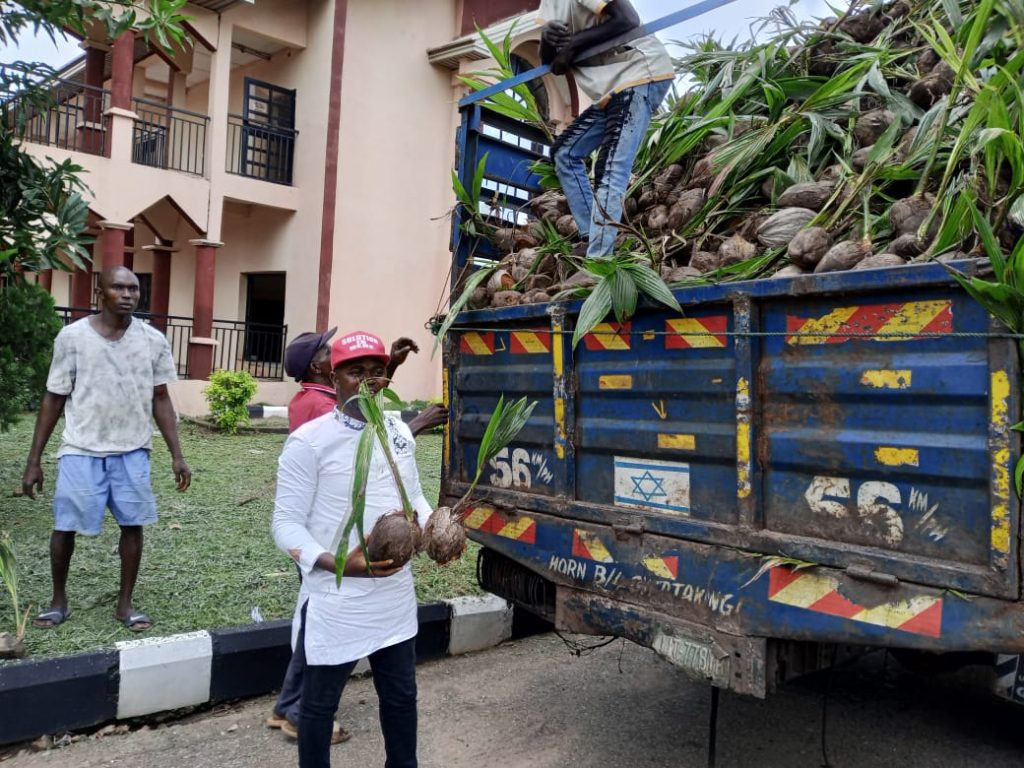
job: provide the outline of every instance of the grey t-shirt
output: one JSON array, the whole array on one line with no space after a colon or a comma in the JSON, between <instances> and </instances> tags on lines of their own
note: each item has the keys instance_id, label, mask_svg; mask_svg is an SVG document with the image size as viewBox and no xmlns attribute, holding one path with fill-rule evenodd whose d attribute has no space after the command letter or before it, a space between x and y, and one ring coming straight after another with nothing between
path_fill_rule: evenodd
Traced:
<instances>
[{"instance_id":1,"label":"grey t-shirt","mask_svg":"<svg viewBox=\"0 0 1024 768\"><path fill-rule=\"evenodd\" d=\"M153 388L176 380L176 368L166 336L139 319L134 319L118 341L107 340L96 331L87 317L67 325L56 337L47 384L48 391L67 396L64 412L65 424L58 456L70 454L104 456L127 453L141 448L149 450L152 445L152 410Z\"/></svg>"}]
</instances>

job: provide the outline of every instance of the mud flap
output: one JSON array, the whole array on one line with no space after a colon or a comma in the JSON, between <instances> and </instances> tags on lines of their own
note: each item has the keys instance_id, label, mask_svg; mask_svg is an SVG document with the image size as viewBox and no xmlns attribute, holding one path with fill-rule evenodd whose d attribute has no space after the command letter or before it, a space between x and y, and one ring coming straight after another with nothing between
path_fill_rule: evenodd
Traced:
<instances>
[{"instance_id":1,"label":"mud flap","mask_svg":"<svg viewBox=\"0 0 1024 768\"><path fill-rule=\"evenodd\" d=\"M996 677L993 691L999 696L1019 704L1024 704L1024 663L1022 663L1023 656L1015 654L1009 655L1000 653L996 658Z\"/></svg>"}]
</instances>

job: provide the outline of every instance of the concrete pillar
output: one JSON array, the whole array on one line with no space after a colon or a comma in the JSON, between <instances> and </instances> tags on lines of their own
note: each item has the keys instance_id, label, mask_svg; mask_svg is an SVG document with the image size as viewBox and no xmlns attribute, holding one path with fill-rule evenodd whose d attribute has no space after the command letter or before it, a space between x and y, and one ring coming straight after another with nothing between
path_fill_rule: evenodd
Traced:
<instances>
[{"instance_id":1,"label":"concrete pillar","mask_svg":"<svg viewBox=\"0 0 1024 768\"><path fill-rule=\"evenodd\" d=\"M179 250L170 244L158 244L143 246L142 250L151 252L153 262L150 304L151 324L162 331L166 331L166 316L169 312L170 275L171 271L171 254Z\"/></svg>"},{"instance_id":2,"label":"concrete pillar","mask_svg":"<svg viewBox=\"0 0 1024 768\"><path fill-rule=\"evenodd\" d=\"M114 41L111 55L112 63L110 108L105 112L109 119L108 130L108 156L123 162L131 162L134 122L137 116L132 110L132 102L134 67L134 31L128 30Z\"/></svg>"},{"instance_id":3,"label":"concrete pillar","mask_svg":"<svg viewBox=\"0 0 1024 768\"><path fill-rule=\"evenodd\" d=\"M224 180L226 171L227 145L228 106L230 102L232 25L222 18L218 33L217 50L211 55L209 90L207 112L210 118L207 136L206 172L211 181L211 193L206 236L217 241L222 235Z\"/></svg>"},{"instance_id":4,"label":"concrete pillar","mask_svg":"<svg viewBox=\"0 0 1024 768\"><path fill-rule=\"evenodd\" d=\"M134 31L129 29L120 35L114 42L112 50L111 95L111 107L130 110L132 106L131 102L133 90L134 62L134 46L135 36Z\"/></svg>"},{"instance_id":5,"label":"concrete pillar","mask_svg":"<svg viewBox=\"0 0 1024 768\"><path fill-rule=\"evenodd\" d=\"M77 145L79 150L93 154L106 154L106 134L103 115L105 106L103 93L105 57L109 47L88 39L82 45L85 50L85 85L89 86L83 92L83 121L77 125Z\"/></svg>"},{"instance_id":6,"label":"concrete pillar","mask_svg":"<svg viewBox=\"0 0 1024 768\"><path fill-rule=\"evenodd\" d=\"M195 265L193 319L192 337L189 342L188 375L190 379L208 379L213 367L214 349L217 343L212 334L213 308L216 264L215 260L216 250L224 243L203 239L195 239L188 242L195 247Z\"/></svg>"},{"instance_id":7,"label":"concrete pillar","mask_svg":"<svg viewBox=\"0 0 1024 768\"><path fill-rule=\"evenodd\" d=\"M71 316L73 320L86 316L91 309L93 298L92 267L91 260L86 262L84 268L75 270L71 276L71 307L82 311L73 312ZM90 247L93 257L95 257L98 247L98 242L94 242Z\"/></svg>"},{"instance_id":8,"label":"concrete pillar","mask_svg":"<svg viewBox=\"0 0 1024 768\"><path fill-rule=\"evenodd\" d=\"M104 269L116 266L128 266L125 253L126 239L126 233L133 229L133 224L105 220L98 223L101 228L100 242L102 243L103 265Z\"/></svg>"}]
</instances>

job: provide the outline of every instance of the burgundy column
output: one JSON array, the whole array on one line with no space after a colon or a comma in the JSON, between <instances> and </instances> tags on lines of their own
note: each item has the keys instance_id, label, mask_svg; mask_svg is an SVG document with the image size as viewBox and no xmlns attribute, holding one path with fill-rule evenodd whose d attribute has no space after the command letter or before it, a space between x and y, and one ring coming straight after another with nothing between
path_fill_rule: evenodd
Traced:
<instances>
[{"instance_id":1,"label":"burgundy column","mask_svg":"<svg viewBox=\"0 0 1024 768\"><path fill-rule=\"evenodd\" d=\"M111 103L112 107L130 110L133 88L134 56L134 34L133 30L128 30L115 40L112 48Z\"/></svg>"},{"instance_id":2,"label":"burgundy column","mask_svg":"<svg viewBox=\"0 0 1024 768\"><path fill-rule=\"evenodd\" d=\"M91 260L85 264L84 269L76 269L71 276L71 307L84 311L72 313L72 319L78 319L87 315L92 305L93 292ZM90 247L94 258L98 245L95 241Z\"/></svg>"},{"instance_id":3,"label":"burgundy column","mask_svg":"<svg viewBox=\"0 0 1024 768\"><path fill-rule=\"evenodd\" d=\"M134 228L125 232L124 238L123 259L124 265L130 270L134 271Z\"/></svg>"},{"instance_id":4,"label":"burgundy column","mask_svg":"<svg viewBox=\"0 0 1024 768\"><path fill-rule=\"evenodd\" d=\"M49 292L52 291L52 269L41 270L37 275L37 284Z\"/></svg>"},{"instance_id":5,"label":"burgundy column","mask_svg":"<svg viewBox=\"0 0 1024 768\"><path fill-rule=\"evenodd\" d=\"M83 91L83 123L78 125L78 147L81 151L93 154L100 154L104 152L105 143L104 118L103 114L105 107L102 91L104 81L105 49L87 41L85 52L85 85L89 86Z\"/></svg>"},{"instance_id":6,"label":"burgundy column","mask_svg":"<svg viewBox=\"0 0 1024 768\"><path fill-rule=\"evenodd\" d=\"M224 243L199 239L189 241L195 248L195 262L193 324L192 335L189 345L188 376L192 379L207 379L213 368L213 355L216 342L212 337L213 306L214 298L216 251Z\"/></svg>"},{"instance_id":7,"label":"burgundy column","mask_svg":"<svg viewBox=\"0 0 1024 768\"><path fill-rule=\"evenodd\" d=\"M103 268L107 269L117 266L127 266L125 250L126 240L126 233L133 228L132 224L104 220L99 222L101 229L101 237L103 260Z\"/></svg>"},{"instance_id":8,"label":"burgundy column","mask_svg":"<svg viewBox=\"0 0 1024 768\"><path fill-rule=\"evenodd\" d=\"M151 324L162 331L166 331L166 316L169 312L169 300L171 261L171 253L177 250L169 244L158 244L154 245L143 246L143 250L150 251L153 260L150 302Z\"/></svg>"}]
</instances>

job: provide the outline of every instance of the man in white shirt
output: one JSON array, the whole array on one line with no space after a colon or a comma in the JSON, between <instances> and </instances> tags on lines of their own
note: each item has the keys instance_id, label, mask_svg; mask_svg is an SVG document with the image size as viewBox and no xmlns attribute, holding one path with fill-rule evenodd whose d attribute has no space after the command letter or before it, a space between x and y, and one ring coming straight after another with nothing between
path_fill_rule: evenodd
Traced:
<instances>
[{"instance_id":1,"label":"man in white shirt","mask_svg":"<svg viewBox=\"0 0 1024 768\"><path fill-rule=\"evenodd\" d=\"M338 408L303 425L288 438L280 458L272 530L277 546L293 558L304 575L293 622L293 653L303 655L305 664L298 742L300 768L327 768L330 764L330 744L334 717L347 679L360 659L368 656L380 702L380 719L387 755L386 768L412 768L416 766L416 727L415 636L417 632L417 606L410 564L395 569L390 561L366 564L354 529L346 545L349 551L341 587L337 586L335 572L336 538L350 515L355 458L360 436L366 424L357 405L347 403L365 379L374 392L385 386L388 357L381 339L370 333L356 332L340 337L330 348ZM415 462L415 439L397 414L386 416L389 447L422 527L433 511L422 490ZM364 528L368 535L379 517L402 507L399 492L379 445L376 446L367 483Z\"/></svg>"},{"instance_id":2,"label":"man in white shirt","mask_svg":"<svg viewBox=\"0 0 1024 768\"><path fill-rule=\"evenodd\" d=\"M594 103L557 137L551 150L556 171L582 238L588 241L586 257L603 258L612 255L633 162L653 115L668 92L674 77L674 66L665 48L654 35L640 36L606 52L581 62L574 61L578 54L639 27L640 19L629 0L541 0L537 22L544 25L541 38L541 59L558 76L571 70L577 84ZM596 150L597 156L593 171L594 185L592 189L587 164Z\"/></svg>"}]
</instances>

